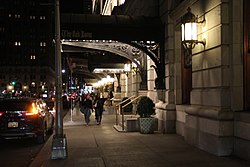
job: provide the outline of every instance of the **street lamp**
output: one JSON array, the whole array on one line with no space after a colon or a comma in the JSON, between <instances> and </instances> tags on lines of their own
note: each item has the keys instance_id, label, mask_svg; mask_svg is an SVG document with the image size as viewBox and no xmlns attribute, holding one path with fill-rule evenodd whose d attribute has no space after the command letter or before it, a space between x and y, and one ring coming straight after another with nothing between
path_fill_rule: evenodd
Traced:
<instances>
[{"instance_id":1,"label":"street lamp","mask_svg":"<svg viewBox=\"0 0 250 167\"><path fill-rule=\"evenodd\" d=\"M67 143L65 134L63 134L63 121L61 116L62 102L62 75L61 56L61 48L60 29L60 11L59 0L55 0L55 62L56 82L56 118L55 135L53 136L52 145L52 150L51 159L65 159L67 156Z\"/></svg>"}]
</instances>

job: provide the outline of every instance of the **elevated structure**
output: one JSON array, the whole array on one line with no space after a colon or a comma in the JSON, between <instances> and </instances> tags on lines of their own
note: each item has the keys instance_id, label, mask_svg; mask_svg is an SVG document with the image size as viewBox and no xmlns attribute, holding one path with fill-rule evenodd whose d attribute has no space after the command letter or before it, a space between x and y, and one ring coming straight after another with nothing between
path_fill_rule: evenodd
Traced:
<instances>
[{"instance_id":1,"label":"elevated structure","mask_svg":"<svg viewBox=\"0 0 250 167\"><path fill-rule=\"evenodd\" d=\"M97 49L99 52L108 52L117 56L121 56L125 58L119 62L114 62L114 64L124 64L129 61L135 63L140 70L145 70L145 67L141 67L140 62L147 57L142 57L142 53L149 56L153 60L155 69L158 75L157 84L156 84L158 88L164 88L164 81L162 73L158 73L159 69L164 72L164 56L163 52L164 48L163 41L164 33L163 29L164 27L158 17L133 17L121 15L111 16L76 14L63 14L61 17L62 22L61 31L63 50L68 55L73 52L82 53L82 59L89 59L90 56L87 56L83 53L96 53ZM91 70L92 65L88 63L88 70ZM111 64L115 59L110 59ZM106 66L101 63L100 62L101 66ZM94 57L94 54L90 55ZM82 67L85 65L79 65ZM140 60L138 60L140 56Z\"/></svg>"}]
</instances>

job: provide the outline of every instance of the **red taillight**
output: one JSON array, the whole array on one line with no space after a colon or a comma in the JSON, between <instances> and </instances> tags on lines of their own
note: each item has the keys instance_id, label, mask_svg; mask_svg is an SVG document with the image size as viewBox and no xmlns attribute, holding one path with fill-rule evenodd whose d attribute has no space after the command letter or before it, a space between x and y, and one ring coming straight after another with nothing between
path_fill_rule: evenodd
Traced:
<instances>
[{"instance_id":1,"label":"red taillight","mask_svg":"<svg viewBox=\"0 0 250 167\"><path fill-rule=\"evenodd\" d=\"M38 110L34 104L33 102L32 107L30 110L31 111L25 112L25 116L33 116L38 114Z\"/></svg>"},{"instance_id":2,"label":"red taillight","mask_svg":"<svg viewBox=\"0 0 250 167\"><path fill-rule=\"evenodd\" d=\"M36 113L30 112L26 112L25 115L26 116L33 116L38 114Z\"/></svg>"},{"instance_id":3,"label":"red taillight","mask_svg":"<svg viewBox=\"0 0 250 167\"><path fill-rule=\"evenodd\" d=\"M3 116L4 112L0 112L0 117Z\"/></svg>"}]
</instances>

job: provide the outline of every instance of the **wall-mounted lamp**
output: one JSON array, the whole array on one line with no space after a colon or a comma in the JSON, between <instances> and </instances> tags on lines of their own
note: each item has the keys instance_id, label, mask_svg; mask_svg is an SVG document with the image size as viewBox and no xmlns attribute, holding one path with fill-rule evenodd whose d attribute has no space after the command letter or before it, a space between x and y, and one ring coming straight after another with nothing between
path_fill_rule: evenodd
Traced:
<instances>
[{"instance_id":1,"label":"wall-mounted lamp","mask_svg":"<svg viewBox=\"0 0 250 167\"><path fill-rule=\"evenodd\" d=\"M196 44L200 43L204 45L205 47L206 41L204 38L203 41L198 41L197 36L197 24L206 22L205 21L205 19L199 22L197 17L192 13L190 8L187 9L188 12L183 16L182 16L181 20L182 24L181 26L182 30L182 42L185 48L188 49L192 49L194 48Z\"/></svg>"},{"instance_id":2,"label":"wall-mounted lamp","mask_svg":"<svg viewBox=\"0 0 250 167\"><path fill-rule=\"evenodd\" d=\"M139 71L140 73L140 70L137 64L133 62L132 63L132 71L136 73L136 75ZM139 64L140 66L140 62L139 61L135 61Z\"/></svg>"},{"instance_id":3,"label":"wall-mounted lamp","mask_svg":"<svg viewBox=\"0 0 250 167\"><path fill-rule=\"evenodd\" d=\"M124 63L124 71L128 77L128 74L131 70L131 64L130 63L126 63L125 65Z\"/></svg>"}]
</instances>

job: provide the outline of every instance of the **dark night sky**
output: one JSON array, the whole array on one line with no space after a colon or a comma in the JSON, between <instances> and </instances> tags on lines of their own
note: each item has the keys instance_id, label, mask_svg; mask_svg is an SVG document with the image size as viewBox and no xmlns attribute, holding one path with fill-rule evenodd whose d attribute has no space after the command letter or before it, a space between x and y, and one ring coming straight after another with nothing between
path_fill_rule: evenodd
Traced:
<instances>
[{"instance_id":1,"label":"dark night sky","mask_svg":"<svg viewBox=\"0 0 250 167\"><path fill-rule=\"evenodd\" d=\"M60 0L61 11L64 13L83 13L84 11L84 6L88 5L87 4L91 2L91 0Z\"/></svg>"}]
</instances>

